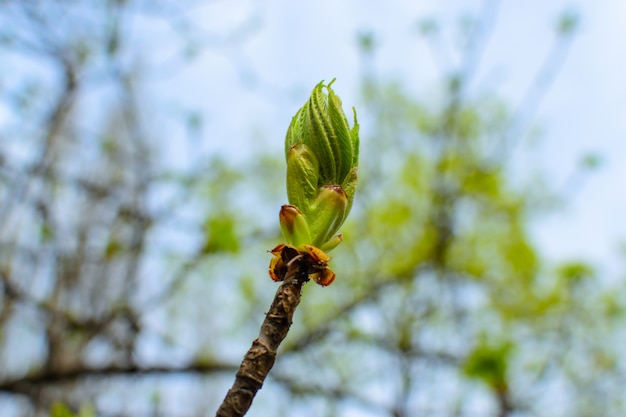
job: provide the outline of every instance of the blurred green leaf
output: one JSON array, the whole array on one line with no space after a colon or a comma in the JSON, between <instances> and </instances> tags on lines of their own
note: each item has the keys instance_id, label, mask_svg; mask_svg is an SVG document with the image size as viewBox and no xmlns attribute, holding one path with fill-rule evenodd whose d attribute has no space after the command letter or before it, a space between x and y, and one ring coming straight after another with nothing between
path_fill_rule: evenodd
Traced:
<instances>
[{"instance_id":1,"label":"blurred green leaf","mask_svg":"<svg viewBox=\"0 0 626 417\"><path fill-rule=\"evenodd\" d=\"M116 235L112 235L109 239L105 248L104 255L106 260L110 260L122 252L123 248L122 242L118 238Z\"/></svg>"},{"instance_id":2,"label":"blurred green leaf","mask_svg":"<svg viewBox=\"0 0 626 417\"><path fill-rule=\"evenodd\" d=\"M370 32L361 32L358 36L358 45L360 49L364 52L369 53L374 49L375 44L375 40L374 35Z\"/></svg>"},{"instance_id":3,"label":"blurred green leaf","mask_svg":"<svg viewBox=\"0 0 626 417\"><path fill-rule=\"evenodd\" d=\"M236 219L229 214L222 214L207 218L204 225L205 242L202 249L203 253L207 254L220 252L235 253L239 251L240 245L239 239L236 232Z\"/></svg>"},{"instance_id":4,"label":"blurred green leaf","mask_svg":"<svg viewBox=\"0 0 626 417\"><path fill-rule=\"evenodd\" d=\"M603 161L602 157L600 155L592 153L591 153L584 155L582 159L581 158L581 163L583 167L590 170L594 170L598 168L602 165Z\"/></svg>"},{"instance_id":5,"label":"blurred green leaf","mask_svg":"<svg viewBox=\"0 0 626 417\"><path fill-rule=\"evenodd\" d=\"M96 415L94 410L92 406L88 405L81 406L80 410L75 414L68 406L63 403L59 402L54 402L51 406L50 413L50 417L95 417Z\"/></svg>"},{"instance_id":6,"label":"blurred green leaf","mask_svg":"<svg viewBox=\"0 0 626 417\"><path fill-rule=\"evenodd\" d=\"M567 36L572 34L578 29L580 18L579 14L573 10L565 10L559 18L557 26L557 30L560 35Z\"/></svg>"},{"instance_id":7,"label":"blurred green leaf","mask_svg":"<svg viewBox=\"0 0 626 417\"><path fill-rule=\"evenodd\" d=\"M494 344L489 344L482 342L474 348L474 349L468 356L463 366L464 373L471 378L479 379L494 389L500 390L507 386L507 374L511 351L512 346L508 343Z\"/></svg>"},{"instance_id":8,"label":"blurred green leaf","mask_svg":"<svg viewBox=\"0 0 626 417\"><path fill-rule=\"evenodd\" d=\"M51 241L54 237L54 233L52 228L50 224L49 223L44 221L41 225L40 230L40 238L42 242L47 242Z\"/></svg>"},{"instance_id":9,"label":"blurred green leaf","mask_svg":"<svg viewBox=\"0 0 626 417\"><path fill-rule=\"evenodd\" d=\"M79 417L71 411L65 404L58 402L52 404L51 409L50 416L53 417Z\"/></svg>"},{"instance_id":10,"label":"blurred green leaf","mask_svg":"<svg viewBox=\"0 0 626 417\"><path fill-rule=\"evenodd\" d=\"M436 33L439 29L438 22L433 18L427 18L419 21L417 25L419 31L423 36L427 36Z\"/></svg>"},{"instance_id":11,"label":"blurred green leaf","mask_svg":"<svg viewBox=\"0 0 626 417\"><path fill-rule=\"evenodd\" d=\"M572 282L577 282L587 277L594 277L594 272L593 268L589 265L582 262L575 261L575 262L566 263L560 266L557 272L558 276L567 281Z\"/></svg>"}]
</instances>

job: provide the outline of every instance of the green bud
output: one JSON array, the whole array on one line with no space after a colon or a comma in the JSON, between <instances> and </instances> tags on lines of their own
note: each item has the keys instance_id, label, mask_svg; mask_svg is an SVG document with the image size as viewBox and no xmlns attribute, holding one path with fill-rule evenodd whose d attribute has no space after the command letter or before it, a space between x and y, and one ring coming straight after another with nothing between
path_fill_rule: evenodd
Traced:
<instances>
[{"instance_id":1,"label":"green bud","mask_svg":"<svg viewBox=\"0 0 626 417\"><path fill-rule=\"evenodd\" d=\"M281 230L288 244L297 246L311 243L311 236L308 224L305 218L299 210L294 205L282 205L279 215Z\"/></svg>"},{"instance_id":2,"label":"green bud","mask_svg":"<svg viewBox=\"0 0 626 417\"><path fill-rule=\"evenodd\" d=\"M289 149L287 160L287 193L289 202L301 210L306 213L311 201L315 198L318 189L319 167L317 159L310 149L305 145L301 143L293 146Z\"/></svg>"},{"instance_id":3,"label":"green bud","mask_svg":"<svg viewBox=\"0 0 626 417\"><path fill-rule=\"evenodd\" d=\"M287 159L291 148L301 142L311 149L319 162L319 186L328 184L341 185L350 171L358 165L359 141L358 135L359 127L354 110L354 126L351 130L343 110L340 98L336 95L331 87L334 80L326 86L321 81L313 90L311 96L302 108L294 116L287 132L285 147ZM325 88L328 94L323 93Z\"/></svg>"},{"instance_id":4,"label":"green bud","mask_svg":"<svg viewBox=\"0 0 626 417\"><path fill-rule=\"evenodd\" d=\"M349 172L344 181L342 187L346 194L348 201L348 206L346 214L346 218L351 210L357 183L358 178L357 171L358 169L355 167Z\"/></svg>"},{"instance_id":5,"label":"green bud","mask_svg":"<svg viewBox=\"0 0 626 417\"><path fill-rule=\"evenodd\" d=\"M353 111L354 123L351 129L343 111L341 101L331 87L334 81L326 85L322 82L315 86L309 99L293 118L287 132L285 143L285 150L287 162L287 192L290 206L283 206L281 213L281 227L289 243L294 245L309 244L328 251L341 243L341 236L335 236L351 209L357 182L357 170L359 151L359 127L354 109Z\"/></svg>"},{"instance_id":6,"label":"green bud","mask_svg":"<svg viewBox=\"0 0 626 417\"><path fill-rule=\"evenodd\" d=\"M328 252L330 251L339 245L343 240L343 234L339 234L334 236L330 239L325 242L320 248L323 251Z\"/></svg>"},{"instance_id":7,"label":"green bud","mask_svg":"<svg viewBox=\"0 0 626 417\"><path fill-rule=\"evenodd\" d=\"M347 196L345 192L340 186L331 185L327 185L321 188L315 200L311 206L307 219L313 240L312 244L317 247L320 247L333 237L346 218L349 204Z\"/></svg>"}]
</instances>

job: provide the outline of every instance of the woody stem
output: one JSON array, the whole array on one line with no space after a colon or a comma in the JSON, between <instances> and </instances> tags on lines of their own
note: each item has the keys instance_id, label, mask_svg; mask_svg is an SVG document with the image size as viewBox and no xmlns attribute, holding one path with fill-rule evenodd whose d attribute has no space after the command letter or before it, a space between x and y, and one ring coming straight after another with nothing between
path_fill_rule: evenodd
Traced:
<instances>
[{"instance_id":1,"label":"woody stem","mask_svg":"<svg viewBox=\"0 0 626 417\"><path fill-rule=\"evenodd\" d=\"M238 371L233 385L227 393L220 407L216 413L216 417L242 417L248 411L257 392L261 387L275 361L277 349L286 336L292 323L294 313L300 301L302 285L308 281L307 266L300 258L295 262L289 262L287 272L283 283L278 289L269 310L261 327L259 337L253 341L252 346L245 355Z\"/></svg>"}]
</instances>

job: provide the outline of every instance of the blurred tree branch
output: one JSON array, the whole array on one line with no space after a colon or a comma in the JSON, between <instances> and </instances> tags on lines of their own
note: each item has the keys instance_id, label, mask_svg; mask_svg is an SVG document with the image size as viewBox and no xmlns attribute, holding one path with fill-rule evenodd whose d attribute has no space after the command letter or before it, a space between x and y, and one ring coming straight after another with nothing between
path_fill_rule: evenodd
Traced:
<instances>
[{"instance_id":1,"label":"blurred tree branch","mask_svg":"<svg viewBox=\"0 0 626 417\"><path fill-rule=\"evenodd\" d=\"M161 366L141 367L134 365L126 367L114 365L100 368L92 368L80 366L75 369L66 369L59 371L51 370L47 372L41 372L17 379L4 381L0 385L0 391L27 395L35 398L39 389L53 386L79 382L88 379L103 379L111 377L121 377L132 378L151 375L165 376L179 374L193 374L208 375L218 373L231 373L237 370L236 366L231 364L207 363L197 362L178 367L168 366Z\"/></svg>"}]
</instances>

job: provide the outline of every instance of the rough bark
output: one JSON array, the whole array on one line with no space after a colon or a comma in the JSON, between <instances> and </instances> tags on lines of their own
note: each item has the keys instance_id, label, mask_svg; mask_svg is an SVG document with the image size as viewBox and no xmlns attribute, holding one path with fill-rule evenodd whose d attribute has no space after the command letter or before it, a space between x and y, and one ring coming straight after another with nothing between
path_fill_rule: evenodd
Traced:
<instances>
[{"instance_id":1,"label":"rough bark","mask_svg":"<svg viewBox=\"0 0 626 417\"><path fill-rule=\"evenodd\" d=\"M308 271L309 265L299 259L290 264L283 283L277 291L271 306L261 327L259 336L245 355L236 376L235 382L227 394L216 414L216 417L239 417L244 416L250 407L256 394L261 387L275 361L277 349L286 336L292 323L294 313L300 301L302 285L308 281Z\"/></svg>"}]
</instances>

